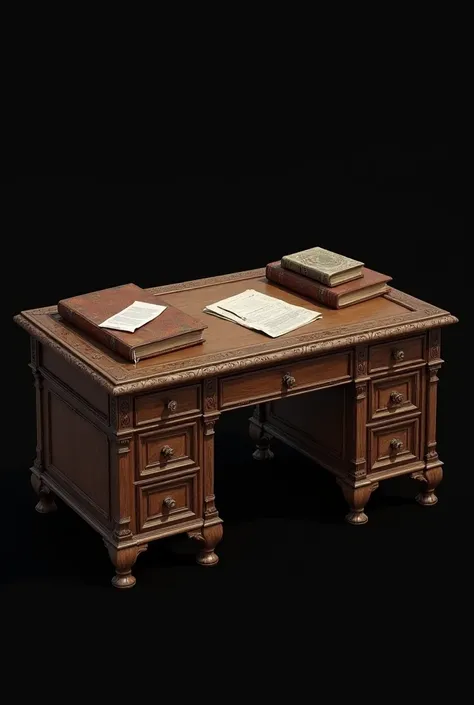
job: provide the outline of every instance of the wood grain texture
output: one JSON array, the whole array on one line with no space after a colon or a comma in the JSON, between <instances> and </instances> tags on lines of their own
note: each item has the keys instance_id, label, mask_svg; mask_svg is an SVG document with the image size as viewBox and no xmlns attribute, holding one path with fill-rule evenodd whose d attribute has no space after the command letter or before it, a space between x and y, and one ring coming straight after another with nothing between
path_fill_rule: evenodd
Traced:
<instances>
[{"instance_id":1,"label":"wood grain texture","mask_svg":"<svg viewBox=\"0 0 474 705\"><path fill-rule=\"evenodd\" d=\"M39 497L37 509L41 514L55 511L54 496L61 498L102 536L117 571L112 584L122 589L135 585L132 566L150 541L183 532L197 540L197 562L204 566L217 566L216 547L223 538L223 525L216 503L214 443L219 414L240 406L257 404L249 424L256 444L255 459L271 458L270 439L276 437L314 460L336 476L349 506L348 523L359 525L367 522L366 503L380 481L403 473L418 480L422 488L416 499L425 507L437 504L435 490L444 475L436 444L436 416L438 373L443 361L440 356L440 328L457 321L451 314L395 290L388 295L341 310L323 310L323 319L280 339L270 340L255 332L209 316L208 338L199 354L190 350L129 366L58 320L55 307L25 312L16 320L31 333L31 367L36 391L36 449L31 469L33 487ZM251 286L272 294L272 288L259 271L155 289L191 313L211 302ZM289 303L303 303L296 295L284 293Z\"/></svg>"},{"instance_id":2,"label":"wood grain texture","mask_svg":"<svg viewBox=\"0 0 474 705\"><path fill-rule=\"evenodd\" d=\"M157 295L166 294L166 300L171 304L196 317L204 317L208 326L205 343L199 346L141 361L136 365L129 363L65 323L57 314L57 307L53 306L25 311L15 317L15 321L45 345L50 347L89 375L113 394L135 393L141 390L186 383L208 377L285 362L333 350L395 337L402 337L458 322L449 312L394 289L387 295L340 310L332 310L320 304L315 305L298 295L282 290L266 280L263 268L253 274L245 273L208 279L203 284L188 283L163 290L158 286L152 290ZM246 288L253 288L291 303L322 311L324 318L278 339L266 339L259 333L203 313L203 308L208 304L241 291Z\"/></svg>"}]
</instances>

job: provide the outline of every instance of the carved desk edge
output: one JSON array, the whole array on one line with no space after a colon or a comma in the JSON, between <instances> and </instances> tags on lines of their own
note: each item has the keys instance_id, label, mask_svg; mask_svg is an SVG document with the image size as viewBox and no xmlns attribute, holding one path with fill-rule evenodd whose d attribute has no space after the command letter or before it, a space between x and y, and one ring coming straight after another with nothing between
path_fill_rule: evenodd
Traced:
<instances>
[{"instance_id":1,"label":"carved desk edge","mask_svg":"<svg viewBox=\"0 0 474 705\"><path fill-rule=\"evenodd\" d=\"M412 334L457 323L458 318L446 311L393 288L385 297L403 306L409 313L387 317L366 323L362 332L360 323L350 324L325 332L304 334L292 338L291 344L278 343L278 339L254 346L187 359L147 368L147 376L120 382L120 378L101 367L98 361L105 356L100 348L87 344L91 348L95 348L97 352L92 360L66 341L58 342L51 337L47 329L34 316L57 313L57 306L28 310L16 315L14 321L40 342L48 346L72 364L78 367L112 395L128 394L197 381L209 377L233 373L307 357L320 353ZM265 268L249 271L151 288L146 290L156 295L189 289L254 278L265 274ZM271 343L278 347L268 349Z\"/></svg>"}]
</instances>

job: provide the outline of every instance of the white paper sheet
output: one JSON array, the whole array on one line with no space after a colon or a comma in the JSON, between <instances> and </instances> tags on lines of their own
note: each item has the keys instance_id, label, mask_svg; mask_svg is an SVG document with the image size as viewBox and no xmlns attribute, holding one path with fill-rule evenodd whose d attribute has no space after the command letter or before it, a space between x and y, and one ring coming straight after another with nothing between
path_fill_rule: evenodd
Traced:
<instances>
[{"instance_id":1,"label":"white paper sheet","mask_svg":"<svg viewBox=\"0 0 474 705\"><path fill-rule=\"evenodd\" d=\"M278 337L322 317L320 312L289 304L281 300L250 289L228 298L206 306L204 311L252 329L259 330L272 337Z\"/></svg>"},{"instance_id":2,"label":"white paper sheet","mask_svg":"<svg viewBox=\"0 0 474 705\"><path fill-rule=\"evenodd\" d=\"M161 314L167 307L159 305L137 301L98 325L102 327L129 332L133 332L138 328L153 320Z\"/></svg>"}]
</instances>

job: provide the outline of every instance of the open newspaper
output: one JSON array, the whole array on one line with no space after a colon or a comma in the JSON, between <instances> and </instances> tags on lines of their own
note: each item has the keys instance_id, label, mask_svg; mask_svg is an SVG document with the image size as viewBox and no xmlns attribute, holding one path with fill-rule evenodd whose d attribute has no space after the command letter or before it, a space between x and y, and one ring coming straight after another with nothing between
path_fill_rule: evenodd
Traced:
<instances>
[{"instance_id":1,"label":"open newspaper","mask_svg":"<svg viewBox=\"0 0 474 705\"><path fill-rule=\"evenodd\" d=\"M252 289L248 289L236 295L206 306L203 311L252 329L258 330L272 337L278 337L296 329L322 317L321 313L290 304Z\"/></svg>"}]
</instances>

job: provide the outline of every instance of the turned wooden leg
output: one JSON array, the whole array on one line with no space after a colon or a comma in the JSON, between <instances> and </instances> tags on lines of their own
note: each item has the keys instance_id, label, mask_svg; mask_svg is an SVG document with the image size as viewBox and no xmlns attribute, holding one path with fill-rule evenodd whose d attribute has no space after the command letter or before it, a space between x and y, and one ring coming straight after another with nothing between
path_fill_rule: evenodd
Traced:
<instances>
[{"instance_id":1,"label":"turned wooden leg","mask_svg":"<svg viewBox=\"0 0 474 705\"><path fill-rule=\"evenodd\" d=\"M350 508L349 512L345 518L348 523L355 525L360 525L368 522L368 518L364 510L365 507L368 502L372 492L378 487L378 483L376 482L357 488L351 486L341 481L339 484L346 500Z\"/></svg>"},{"instance_id":2,"label":"turned wooden leg","mask_svg":"<svg viewBox=\"0 0 474 705\"><path fill-rule=\"evenodd\" d=\"M249 434L251 438L256 444L256 449L253 453L252 457L256 460L267 460L272 459L274 455L269 446L272 439L272 436L266 432L261 424L264 418L264 412L261 405L256 407L253 415L250 419Z\"/></svg>"},{"instance_id":3,"label":"turned wooden leg","mask_svg":"<svg viewBox=\"0 0 474 705\"><path fill-rule=\"evenodd\" d=\"M421 491L416 495L416 501L423 506L434 506L439 501L435 494L435 490L442 480L443 476L443 468L439 466L412 475L413 478L423 483Z\"/></svg>"},{"instance_id":4,"label":"turned wooden leg","mask_svg":"<svg viewBox=\"0 0 474 705\"><path fill-rule=\"evenodd\" d=\"M197 563L204 566L212 566L218 564L219 558L215 552L215 549L218 543L222 540L223 534L223 528L222 523L202 528L201 533L193 536L200 542L200 549L196 558Z\"/></svg>"},{"instance_id":5,"label":"turned wooden leg","mask_svg":"<svg viewBox=\"0 0 474 705\"><path fill-rule=\"evenodd\" d=\"M116 574L112 579L112 584L117 588L124 589L133 587L136 583L136 579L132 574L131 570L136 561L139 554L147 549L147 544L143 544L139 546L128 547L124 548L118 548L106 543L106 546L111 560L116 570Z\"/></svg>"},{"instance_id":6,"label":"turned wooden leg","mask_svg":"<svg viewBox=\"0 0 474 705\"><path fill-rule=\"evenodd\" d=\"M54 495L50 489L44 484L40 478L33 474L31 476L31 483L35 492L38 496L39 500L35 507L35 509L38 513L45 514L53 512L57 510L57 506L54 499Z\"/></svg>"}]
</instances>

